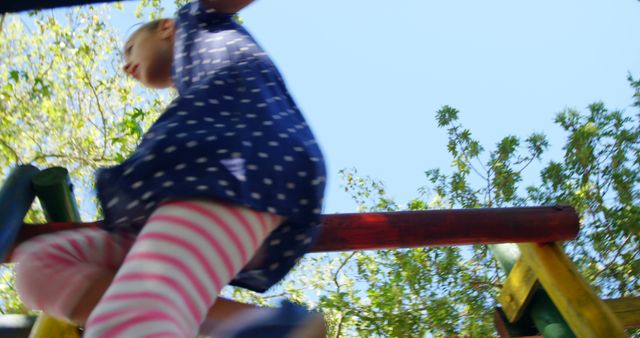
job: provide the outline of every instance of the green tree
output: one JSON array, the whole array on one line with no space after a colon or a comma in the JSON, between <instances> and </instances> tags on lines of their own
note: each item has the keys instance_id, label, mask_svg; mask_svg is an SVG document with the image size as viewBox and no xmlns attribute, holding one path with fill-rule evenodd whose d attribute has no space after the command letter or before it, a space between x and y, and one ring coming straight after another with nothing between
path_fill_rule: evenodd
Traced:
<instances>
[{"instance_id":1,"label":"green tree","mask_svg":"<svg viewBox=\"0 0 640 338\"><path fill-rule=\"evenodd\" d=\"M582 272L603 297L638 295L640 270L638 231L638 176L640 160L638 115L623 111L610 111L601 103L594 103L584 111L566 110L557 115L555 122L565 130L564 157L548 162L541 171L539 184L525 187L523 177L530 177L532 162L542 160L549 145L544 135L533 134L523 139L516 136L506 136L488 152L459 121L457 109L445 106L436 115L437 124L448 132L451 169L433 169L426 172L427 183L416 198L401 206L386 194L384 184L350 169L341 171L345 189L358 202L360 211L380 211L492 207L570 203L579 211L583 227L579 237L567 245L568 251ZM8 16L3 24L0 46L0 166L3 178L16 163L31 163L43 168L57 164L69 168L78 198L90 198L95 168L115 164L124 159L138 142L142 132L157 115L172 94L144 92L119 71L121 59L116 31L106 23L114 5L55 12L46 11L19 16ZM496 336L490 315L504 276L484 246L351 252L309 255L282 283L264 296L230 287L223 294L259 304L270 304L271 300L285 297L320 308L328 314L330 337L419 337L429 333L437 337L453 334L470 334L476 337ZM3 270L4 282L0 311L16 313L25 311L13 291L10 270ZM144 0L140 4L140 16L161 16L160 1ZM91 207L96 201L81 200L85 220L98 217ZM640 82L630 76L629 80L635 91L633 109L640 108ZM27 215L30 221L42 221L42 215L36 211Z\"/></svg>"},{"instance_id":2,"label":"green tree","mask_svg":"<svg viewBox=\"0 0 640 338\"><path fill-rule=\"evenodd\" d=\"M120 50L122 45L116 30L108 24L112 6L88 7L58 11L43 11L3 17L0 41L0 104L0 171L2 178L6 177L10 169L18 164L29 163L39 167L62 166L69 169L77 196L84 207L82 214L85 219L96 219L95 200L92 200L93 174L96 167L114 165L121 161L134 149L143 131L156 116L169 97L165 92L160 94L144 91L120 71L122 62ZM3 269L4 287L0 311L11 312L23 309L16 301L10 270ZM36 203L36 209L27 215L27 221L34 222L44 221Z\"/></svg>"},{"instance_id":3,"label":"green tree","mask_svg":"<svg viewBox=\"0 0 640 338\"><path fill-rule=\"evenodd\" d=\"M588 106L585 112L568 109L557 114L555 121L566 133L563 158L548 162L540 172L540 184L523 186L523 177L532 162L539 160L550 145L543 134L533 134L524 139L511 135L504 137L485 156L485 150L459 122L459 111L446 105L436 113L437 124L448 132L448 150L452 159L451 170L433 169L426 172L428 184L421 189L421 196L409 202L405 208L401 208L385 193L384 184L368 177L359 176L355 169L343 171L346 191L350 192L362 211L376 211L523 206L527 205L572 204L580 214L582 227L579 238L566 244L566 249L582 273L603 298L638 296L640 292L639 226L640 118L628 112L607 109L603 103L597 102ZM323 286L329 293L321 296L320 306L331 314L331 337L354 336L381 337L417 337L429 333L437 337L459 334L467 334L478 337L495 336L491 313L504 276L484 245L466 247L429 248L346 253L335 258ZM640 82L630 76L629 80L635 91L633 107L640 108ZM640 329L628 330L633 337L640 337Z\"/></svg>"},{"instance_id":4,"label":"green tree","mask_svg":"<svg viewBox=\"0 0 640 338\"><path fill-rule=\"evenodd\" d=\"M76 8L54 15L53 11L37 12L19 16L15 15L8 16L3 28L0 44L0 56L3 61L0 65L0 98L0 167L5 175L8 168L18 163L31 163L40 167L59 165L67 166L80 189L92 189L93 172L96 167L113 165L124 159L133 150L145 126L156 117L167 96L144 91L120 71L122 62L120 52L122 44L114 28L106 24L109 13L108 7L95 8L90 6L81 10ZM85 196L84 191L79 191L79 196Z\"/></svg>"}]
</instances>

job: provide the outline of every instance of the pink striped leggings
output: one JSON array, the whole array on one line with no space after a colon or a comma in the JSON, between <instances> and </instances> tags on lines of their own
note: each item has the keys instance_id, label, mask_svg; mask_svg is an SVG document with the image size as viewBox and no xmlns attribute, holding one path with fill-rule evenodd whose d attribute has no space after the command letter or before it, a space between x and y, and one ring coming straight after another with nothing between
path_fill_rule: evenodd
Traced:
<instances>
[{"instance_id":1,"label":"pink striped leggings","mask_svg":"<svg viewBox=\"0 0 640 338\"><path fill-rule=\"evenodd\" d=\"M176 338L195 337L209 309L214 303L219 293L252 257L265 239L283 220L280 216L215 202L199 201L172 202L161 205L151 216L138 236L117 236L98 229L75 230L40 236L20 246L15 253L17 286L18 291L27 306L39 309L55 317L67 319L88 287L103 273L117 271L113 282L87 320L84 337L117 337Z\"/></svg>"}]
</instances>

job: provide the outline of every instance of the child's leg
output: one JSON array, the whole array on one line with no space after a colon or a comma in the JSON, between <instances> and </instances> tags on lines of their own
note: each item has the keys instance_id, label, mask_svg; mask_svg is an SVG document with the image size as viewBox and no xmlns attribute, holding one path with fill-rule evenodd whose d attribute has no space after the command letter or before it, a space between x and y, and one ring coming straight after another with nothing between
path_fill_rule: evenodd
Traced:
<instances>
[{"instance_id":1,"label":"child's leg","mask_svg":"<svg viewBox=\"0 0 640 338\"><path fill-rule=\"evenodd\" d=\"M94 281L89 289L85 292L80 301L76 306L71 313L70 318L73 322L84 325L87 319L112 282L115 272L101 276L101 277ZM262 311L272 311L273 309L260 307L250 304L241 303L219 297L209 311L206 316L208 320L206 329L210 329L217 326L221 323L233 318L240 313L245 314L249 312L258 310Z\"/></svg>"},{"instance_id":2,"label":"child's leg","mask_svg":"<svg viewBox=\"0 0 640 338\"><path fill-rule=\"evenodd\" d=\"M156 210L141 232L108 290L88 320L84 337L194 337L207 312L215 301L219 292L250 259L267 236L283 220L279 216L258 212L245 208L204 201L181 201L164 204Z\"/></svg>"},{"instance_id":3,"label":"child's leg","mask_svg":"<svg viewBox=\"0 0 640 338\"><path fill-rule=\"evenodd\" d=\"M96 282L113 274L124 258L133 241L133 236L123 236L113 235L98 229L81 229L40 236L25 243L16 249L13 258L16 263L16 288L25 304L31 309L40 309L49 314L58 318L72 320L72 311L81 300L85 293L96 286Z\"/></svg>"},{"instance_id":4,"label":"child's leg","mask_svg":"<svg viewBox=\"0 0 640 338\"><path fill-rule=\"evenodd\" d=\"M114 275L134 241L133 236L120 236L111 234L99 229L82 229L55 233L40 236L23 244L15 250L12 261L16 263L16 286L23 301L29 308L42 310L50 315L83 325L87 318L111 283ZM243 304L220 298L210 310L207 317L216 323L224 321L238 313L257 308L253 305Z\"/></svg>"}]
</instances>

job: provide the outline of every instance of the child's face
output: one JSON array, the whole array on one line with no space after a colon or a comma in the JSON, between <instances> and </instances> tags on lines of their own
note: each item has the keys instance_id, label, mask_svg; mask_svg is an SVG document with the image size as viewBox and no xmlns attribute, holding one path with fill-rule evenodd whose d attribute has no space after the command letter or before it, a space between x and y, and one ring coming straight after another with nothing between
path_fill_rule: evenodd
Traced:
<instances>
[{"instance_id":1,"label":"child's face","mask_svg":"<svg viewBox=\"0 0 640 338\"><path fill-rule=\"evenodd\" d=\"M166 88L172 86L171 75L171 68L173 61L173 52L175 32L175 22L171 19L162 19L156 27L148 29L144 28L139 30L132 35L124 46L125 64L123 68L126 73L138 80L146 87L155 88Z\"/></svg>"}]
</instances>

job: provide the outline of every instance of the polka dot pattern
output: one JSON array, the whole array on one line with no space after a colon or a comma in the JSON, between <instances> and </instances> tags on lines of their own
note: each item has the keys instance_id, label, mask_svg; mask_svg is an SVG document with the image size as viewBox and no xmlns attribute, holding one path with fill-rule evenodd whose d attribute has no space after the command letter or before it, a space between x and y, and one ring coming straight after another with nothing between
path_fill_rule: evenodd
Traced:
<instances>
[{"instance_id":1,"label":"polka dot pattern","mask_svg":"<svg viewBox=\"0 0 640 338\"><path fill-rule=\"evenodd\" d=\"M159 204L170 200L210 198L284 216L287 220L271 234L264 244L263 264L254 270L240 272L230 284L258 291L264 291L280 280L307 251L319 234L320 215L326 180L326 171L322 154L310 129L288 91L281 75L273 63L247 31L233 20L231 15L202 10L195 0L181 8L176 19L177 29L172 76L179 95L149 129L132 155L119 165L98 170L96 177L97 191L104 215L103 227L108 231L139 232L150 214Z\"/></svg>"}]
</instances>

